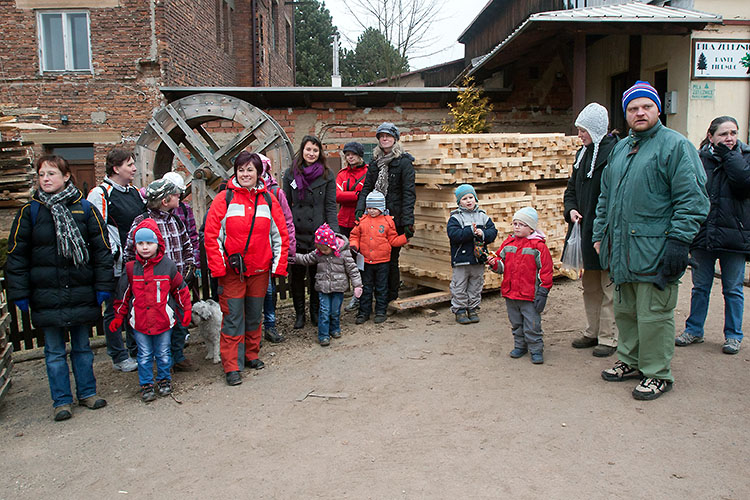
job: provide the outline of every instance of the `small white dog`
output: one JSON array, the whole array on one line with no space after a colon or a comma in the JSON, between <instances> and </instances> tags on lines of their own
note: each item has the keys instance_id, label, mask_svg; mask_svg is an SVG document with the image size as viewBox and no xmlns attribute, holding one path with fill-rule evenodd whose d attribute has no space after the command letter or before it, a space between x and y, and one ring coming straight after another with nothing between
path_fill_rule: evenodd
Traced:
<instances>
[{"instance_id":1,"label":"small white dog","mask_svg":"<svg viewBox=\"0 0 750 500\"><path fill-rule=\"evenodd\" d=\"M198 327L198 335L205 343L207 349L207 353L205 359L211 359L214 364L220 363L220 332L222 321L222 313L219 304L213 300L209 299L204 301L199 301L193 304L192 314L191 327Z\"/></svg>"}]
</instances>

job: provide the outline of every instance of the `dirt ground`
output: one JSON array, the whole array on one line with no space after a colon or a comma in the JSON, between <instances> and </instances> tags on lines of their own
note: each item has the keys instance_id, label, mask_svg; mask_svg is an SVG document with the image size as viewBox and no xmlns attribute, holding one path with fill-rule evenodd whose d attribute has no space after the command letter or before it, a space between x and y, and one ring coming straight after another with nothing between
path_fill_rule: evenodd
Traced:
<instances>
[{"instance_id":1,"label":"dirt ground","mask_svg":"<svg viewBox=\"0 0 750 500\"><path fill-rule=\"evenodd\" d=\"M636 382L606 383L598 375L615 360L594 358L589 350L573 350L569 343L585 325L579 282L563 280L555 284L544 315L545 365L532 365L528 356L514 361L507 355L513 345L502 297L491 293L484 299L479 325L458 326L447 307L438 307L435 317L418 312L394 315L383 325L354 326L352 312L344 315L344 336L326 349L317 346L313 327L292 332L290 310L281 312L280 325L290 338L285 344L264 346L260 354L267 368L243 375L243 385L226 387L220 366L203 360L204 345L191 344L186 353L201 364L199 372L175 375L176 399L164 398L146 406L138 398L137 374L114 373L103 348L96 351L95 368L100 393L110 404L96 411L76 407L71 421L53 423L43 360L20 363L14 367L13 386L0 410L2 452L0 498L281 498L750 498L749 460L750 346L734 357L721 354L723 310L719 281L715 283L705 343L677 349L673 364L676 380L673 391L653 402L637 402L629 395ZM680 327L688 310L689 286L682 285L675 319ZM312 390L346 397L297 399Z\"/></svg>"}]
</instances>

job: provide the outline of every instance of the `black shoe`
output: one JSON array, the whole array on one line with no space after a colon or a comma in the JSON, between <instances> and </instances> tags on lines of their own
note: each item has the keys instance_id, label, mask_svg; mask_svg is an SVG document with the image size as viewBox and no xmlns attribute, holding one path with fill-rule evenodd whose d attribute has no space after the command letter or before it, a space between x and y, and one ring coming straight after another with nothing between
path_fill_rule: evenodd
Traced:
<instances>
[{"instance_id":1,"label":"black shoe","mask_svg":"<svg viewBox=\"0 0 750 500\"><path fill-rule=\"evenodd\" d=\"M617 351L616 347L601 345L597 345L593 350L592 354L596 357L607 357L613 355Z\"/></svg>"},{"instance_id":2,"label":"black shoe","mask_svg":"<svg viewBox=\"0 0 750 500\"><path fill-rule=\"evenodd\" d=\"M153 384L146 384L141 386L141 398L144 403L152 402L157 398L155 393Z\"/></svg>"},{"instance_id":3,"label":"black shoe","mask_svg":"<svg viewBox=\"0 0 750 500\"><path fill-rule=\"evenodd\" d=\"M69 404L65 404L58 407L54 408L54 421L63 421L72 418L71 405Z\"/></svg>"},{"instance_id":4,"label":"black shoe","mask_svg":"<svg viewBox=\"0 0 750 500\"><path fill-rule=\"evenodd\" d=\"M158 396L163 397L167 396L172 393L172 388L170 380L165 379L157 381L156 392Z\"/></svg>"},{"instance_id":5,"label":"black shoe","mask_svg":"<svg viewBox=\"0 0 750 500\"><path fill-rule=\"evenodd\" d=\"M302 314L297 314L293 328L296 329L300 329L304 327L305 323L305 318L304 313Z\"/></svg>"},{"instance_id":6,"label":"black shoe","mask_svg":"<svg viewBox=\"0 0 750 500\"><path fill-rule=\"evenodd\" d=\"M242 382L241 376L239 371L232 371L227 373L226 374L226 381L227 385L233 386L240 385Z\"/></svg>"},{"instance_id":7,"label":"black shoe","mask_svg":"<svg viewBox=\"0 0 750 500\"><path fill-rule=\"evenodd\" d=\"M326 347L330 345L330 337L326 336L319 339L319 344L324 347Z\"/></svg>"},{"instance_id":8,"label":"black shoe","mask_svg":"<svg viewBox=\"0 0 750 500\"><path fill-rule=\"evenodd\" d=\"M477 323L480 321L479 317L477 313L477 309L475 308L473 309L467 309L467 313L470 323Z\"/></svg>"},{"instance_id":9,"label":"black shoe","mask_svg":"<svg viewBox=\"0 0 750 500\"><path fill-rule=\"evenodd\" d=\"M246 362L246 366L252 369L258 370L263 369L265 365L264 362L259 359L256 359L252 360L247 360Z\"/></svg>"},{"instance_id":10,"label":"black shoe","mask_svg":"<svg viewBox=\"0 0 750 500\"><path fill-rule=\"evenodd\" d=\"M581 349L593 347L598 345L598 339L590 337L583 335L577 338L572 341L572 347L577 349Z\"/></svg>"},{"instance_id":11,"label":"black shoe","mask_svg":"<svg viewBox=\"0 0 750 500\"><path fill-rule=\"evenodd\" d=\"M274 344L283 342L285 339L277 330L275 326L270 326L264 330L264 339Z\"/></svg>"},{"instance_id":12,"label":"black shoe","mask_svg":"<svg viewBox=\"0 0 750 500\"><path fill-rule=\"evenodd\" d=\"M381 323L385 322L387 318L386 314L376 314L374 318L374 323L378 324Z\"/></svg>"},{"instance_id":13,"label":"black shoe","mask_svg":"<svg viewBox=\"0 0 750 500\"><path fill-rule=\"evenodd\" d=\"M355 324L358 324L356 325L362 324L369 320L369 316L359 315L358 315L355 320Z\"/></svg>"}]
</instances>

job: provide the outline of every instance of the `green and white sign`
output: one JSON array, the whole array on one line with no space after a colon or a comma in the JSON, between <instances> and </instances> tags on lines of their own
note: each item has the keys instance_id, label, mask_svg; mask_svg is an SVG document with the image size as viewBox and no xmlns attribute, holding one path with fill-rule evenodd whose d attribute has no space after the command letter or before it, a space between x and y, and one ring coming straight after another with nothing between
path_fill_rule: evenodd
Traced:
<instances>
[{"instance_id":1,"label":"green and white sign","mask_svg":"<svg viewBox=\"0 0 750 500\"><path fill-rule=\"evenodd\" d=\"M692 79L750 79L750 40L713 40L693 39L693 54Z\"/></svg>"},{"instance_id":2,"label":"green and white sign","mask_svg":"<svg viewBox=\"0 0 750 500\"><path fill-rule=\"evenodd\" d=\"M714 99L715 91L715 83L707 81L705 82L692 82L691 85L690 99L699 100L710 100Z\"/></svg>"}]
</instances>

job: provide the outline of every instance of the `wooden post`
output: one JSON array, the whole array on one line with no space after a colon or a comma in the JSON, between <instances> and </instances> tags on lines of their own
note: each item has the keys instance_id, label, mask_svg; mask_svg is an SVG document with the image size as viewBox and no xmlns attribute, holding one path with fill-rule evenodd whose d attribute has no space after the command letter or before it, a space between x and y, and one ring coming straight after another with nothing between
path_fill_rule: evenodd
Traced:
<instances>
[{"instance_id":1,"label":"wooden post","mask_svg":"<svg viewBox=\"0 0 750 500\"><path fill-rule=\"evenodd\" d=\"M206 193L206 184L205 180L202 176L199 178L195 177L192 181L192 206L197 225L199 228L204 219L207 210L206 203L207 194Z\"/></svg>"}]
</instances>

